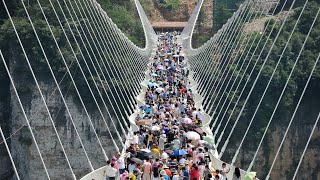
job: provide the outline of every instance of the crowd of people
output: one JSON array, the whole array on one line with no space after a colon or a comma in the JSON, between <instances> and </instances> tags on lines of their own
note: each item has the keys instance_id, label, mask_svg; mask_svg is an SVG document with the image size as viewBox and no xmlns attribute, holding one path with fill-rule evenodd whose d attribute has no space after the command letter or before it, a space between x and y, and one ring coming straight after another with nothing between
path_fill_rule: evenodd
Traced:
<instances>
[{"instance_id":1,"label":"crowd of people","mask_svg":"<svg viewBox=\"0 0 320 180\"><path fill-rule=\"evenodd\" d=\"M161 34L158 39L158 48L154 57L154 61L150 67L150 78L147 83L147 89L144 96L145 104L139 108L139 112L135 120L140 129L136 132L134 132L130 140L131 142L125 153L115 155L108 163L105 173L107 179L136 180L226 180L226 175L230 170L223 163L220 169L213 169L210 165L210 157L209 155L210 143L205 140L206 133L201 130L202 122L202 110L195 107L194 96L189 78L189 67L181 53L182 47L176 42L176 32ZM240 179L240 170L238 177Z\"/></svg>"}]
</instances>

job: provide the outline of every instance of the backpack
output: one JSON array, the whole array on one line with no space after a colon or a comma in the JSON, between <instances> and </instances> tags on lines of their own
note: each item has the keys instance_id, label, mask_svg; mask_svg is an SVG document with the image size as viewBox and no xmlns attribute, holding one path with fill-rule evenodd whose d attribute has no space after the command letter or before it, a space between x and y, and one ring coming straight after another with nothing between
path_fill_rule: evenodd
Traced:
<instances>
[{"instance_id":1,"label":"backpack","mask_svg":"<svg viewBox=\"0 0 320 180\"><path fill-rule=\"evenodd\" d=\"M153 168L153 175L155 178L159 177L159 171L157 166L156 166L154 167Z\"/></svg>"}]
</instances>

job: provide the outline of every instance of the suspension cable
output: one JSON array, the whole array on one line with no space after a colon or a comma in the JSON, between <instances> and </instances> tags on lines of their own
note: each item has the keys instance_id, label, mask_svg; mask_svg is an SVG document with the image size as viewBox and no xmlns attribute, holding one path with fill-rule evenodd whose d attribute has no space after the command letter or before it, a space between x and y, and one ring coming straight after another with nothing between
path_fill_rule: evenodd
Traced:
<instances>
[{"instance_id":1,"label":"suspension cable","mask_svg":"<svg viewBox=\"0 0 320 180\"><path fill-rule=\"evenodd\" d=\"M319 113L317 118L315 122L312 130L309 137L304 149L298 164L293 177L292 179L294 180L295 179L301 164L304 157L307 149L308 147L314 132L317 126L318 122L320 118L320 113Z\"/></svg>"},{"instance_id":2,"label":"suspension cable","mask_svg":"<svg viewBox=\"0 0 320 180\"><path fill-rule=\"evenodd\" d=\"M235 127L235 126L239 120L247 102L257 82L264 67L271 53L276 41L278 38L282 29L283 29L284 25L286 22L289 15L290 14L287 14L282 22L281 27L280 27L276 36L271 46L265 59L262 64L258 73L256 76L252 86L241 108L239 113L231 130L231 132L228 136L228 137L223 146L220 154L219 157L221 157L224 152L225 148L226 148L226 144L228 144L229 138L233 131ZM218 139L217 144L219 144L226 129L228 124L230 121L234 111L235 111L236 107L237 106L244 91L246 86L250 79L248 78L236 103L230 114L226 124L225 124L224 128ZM271 34L273 31L276 25L277 24L274 24L270 33L268 36L267 40L266 40L262 49L260 52L260 53L255 64L256 65L261 56L263 51L267 44L267 43L271 36ZM254 68L252 68L249 77L251 77L252 74L254 70ZM292 3L290 11L292 8L292 7L296 0L294 0ZM284 3L283 8L285 5Z\"/></svg>"},{"instance_id":3,"label":"suspension cable","mask_svg":"<svg viewBox=\"0 0 320 180\"><path fill-rule=\"evenodd\" d=\"M295 109L293 114L291 118L288 126L280 144L271 166L267 176L266 179L267 180L269 179L271 171L272 170L276 160L282 147L288 132L290 128L294 118L302 100L306 90L308 86L318 61L319 58L318 58L314 65L312 70L301 94L298 102ZM311 26L307 35L300 51L297 57L297 59L294 65L294 66L295 67L299 59L307 41L311 32L312 32L313 28L319 14L320 10L320 8L319 7L316 15ZM292 74L293 74L294 67L291 71L289 76L290 78ZM320 54L319 55L320 57Z\"/></svg>"},{"instance_id":4,"label":"suspension cable","mask_svg":"<svg viewBox=\"0 0 320 180\"><path fill-rule=\"evenodd\" d=\"M247 125L246 131L235 154L232 161L232 165L236 160L237 156L243 143L250 128L257 113L262 102L272 80L280 63L283 56L287 49L288 45L297 26L303 13L308 2L308 0L306 0L306 1L293 28L292 29L291 33L280 56L278 62L277 60L276 66L275 66L271 76L270 77L266 87L265 86L264 91L262 95L256 108L248 126ZM295 66L294 65L292 70L293 70ZM291 77L287 78L290 79L290 78ZM289 80L286 81L289 82ZM282 97L278 98L281 99L281 98ZM297 62L298 58L296 61Z\"/></svg>"},{"instance_id":5,"label":"suspension cable","mask_svg":"<svg viewBox=\"0 0 320 180\"><path fill-rule=\"evenodd\" d=\"M0 55L4 65L9 78L12 85L13 89L18 101L20 107L22 111L24 117L27 123L29 131L30 131L32 138L35 144L36 148L41 160L41 162L45 170L47 178L50 180L51 179L45 164L41 153L37 142L36 140L30 124L24 108L21 101L20 97L17 91L16 87L14 83L14 81L11 75L7 64L4 58L1 49L0 51ZM4 0L3 1L3 3L6 8L6 6ZM7 8L6 9L7 11Z\"/></svg>"}]
</instances>

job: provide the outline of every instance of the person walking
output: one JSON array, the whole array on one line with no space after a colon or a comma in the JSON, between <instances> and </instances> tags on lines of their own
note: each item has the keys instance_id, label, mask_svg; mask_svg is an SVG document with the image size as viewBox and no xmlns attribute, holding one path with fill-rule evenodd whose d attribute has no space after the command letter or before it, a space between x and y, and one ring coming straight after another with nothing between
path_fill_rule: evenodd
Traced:
<instances>
[{"instance_id":1,"label":"person walking","mask_svg":"<svg viewBox=\"0 0 320 180\"><path fill-rule=\"evenodd\" d=\"M143 165L143 180L151 180L151 176L152 166L150 162L149 163L150 159L148 158L147 158Z\"/></svg>"}]
</instances>

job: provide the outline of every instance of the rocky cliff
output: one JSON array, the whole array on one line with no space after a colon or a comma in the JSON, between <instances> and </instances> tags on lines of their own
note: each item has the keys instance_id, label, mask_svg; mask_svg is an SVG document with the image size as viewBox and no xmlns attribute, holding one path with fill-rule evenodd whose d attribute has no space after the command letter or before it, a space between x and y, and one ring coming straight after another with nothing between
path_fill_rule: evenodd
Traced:
<instances>
[{"instance_id":1,"label":"rocky cliff","mask_svg":"<svg viewBox=\"0 0 320 180\"><path fill-rule=\"evenodd\" d=\"M23 58L18 58L14 55L15 50L11 50L11 58L7 59L16 85L26 113L45 163L50 175L51 179L72 179L67 162L52 125L37 88L32 79ZM10 85L2 63L0 63L0 123L5 132L6 137L12 135L8 142L21 179L27 180L46 179L46 175L34 142L14 92ZM40 85L59 135L77 179L90 172L90 167L84 153L84 151L75 132L75 128L72 124L69 116L57 90L49 75L45 73L41 79ZM98 168L106 164L104 156L91 127L88 119L83 109L71 93L73 88L69 83L67 87L71 87L69 95L66 96L67 103L77 129L83 142L84 146L94 168ZM90 110L90 115L97 133L108 156L114 155L115 151L115 147L110 139L106 126L97 110ZM0 179L10 179L14 176L12 166L3 143L0 146ZM108 117L106 116L108 127L112 127ZM115 132L112 131L114 137L116 138Z\"/></svg>"},{"instance_id":2,"label":"rocky cliff","mask_svg":"<svg viewBox=\"0 0 320 180\"><path fill-rule=\"evenodd\" d=\"M193 10L197 3L197 0L181 0L180 3L181 3L178 8L173 10L171 9L167 9L162 6L159 0L141 0L142 5L145 10L147 15L151 22L166 21L171 21L184 22L188 21L190 16L191 16ZM204 0L203 6L201 14L202 16L199 21L199 26L201 26L202 30L204 29L209 32L211 31L213 24L213 15L214 1L212 0Z\"/></svg>"},{"instance_id":3,"label":"rocky cliff","mask_svg":"<svg viewBox=\"0 0 320 180\"><path fill-rule=\"evenodd\" d=\"M280 152L271 174L271 180L277 180L292 179L293 175L295 171L312 129L319 112L320 102L320 95L315 96L310 90L304 97L305 97L296 115L292 125L286 137L286 140ZM291 116L283 117L279 118L279 115L273 122L263 143L262 147L259 151L252 170L258 172L258 177L265 177L274 159L274 158L285 132ZM320 126L318 125L313 135L309 146L299 169L297 179L312 180L320 179L319 165L320 159L319 155L320 133ZM248 168L259 142L245 141L243 148L240 152L237 161L235 165L244 169ZM226 152L226 156L224 158L227 162L231 162L231 160L239 143L240 136L231 140L235 143L230 145ZM251 136L262 137L259 133L251 133ZM246 124L249 122L241 122Z\"/></svg>"}]
</instances>

